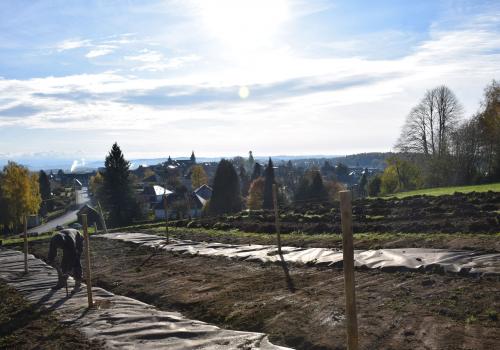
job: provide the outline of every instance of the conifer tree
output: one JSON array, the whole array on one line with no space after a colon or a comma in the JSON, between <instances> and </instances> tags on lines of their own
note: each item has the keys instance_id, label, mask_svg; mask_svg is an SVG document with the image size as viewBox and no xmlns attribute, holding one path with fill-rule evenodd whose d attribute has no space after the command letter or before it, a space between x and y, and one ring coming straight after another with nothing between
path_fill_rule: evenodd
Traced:
<instances>
[{"instance_id":1,"label":"conifer tree","mask_svg":"<svg viewBox=\"0 0 500 350\"><path fill-rule=\"evenodd\" d=\"M40 192L42 203L39 211L41 215L45 215L53 209L53 204L51 192L50 182L48 177L44 170L40 170L38 180L39 184Z\"/></svg>"},{"instance_id":2,"label":"conifer tree","mask_svg":"<svg viewBox=\"0 0 500 350\"><path fill-rule=\"evenodd\" d=\"M239 173L240 182L241 188L241 192L242 196L246 197L248 194L249 189L250 185L250 180L248 176L244 166L240 166Z\"/></svg>"},{"instance_id":3,"label":"conifer tree","mask_svg":"<svg viewBox=\"0 0 500 350\"><path fill-rule=\"evenodd\" d=\"M310 195L309 196L311 200L318 201L324 201L328 200L328 193L324 185L321 175L319 171L315 171L313 172L311 185L309 191Z\"/></svg>"},{"instance_id":4,"label":"conifer tree","mask_svg":"<svg viewBox=\"0 0 500 350\"><path fill-rule=\"evenodd\" d=\"M218 215L237 212L241 210L242 206L240 192L240 186L238 176L231 162L223 158L218 165L214 179L213 186L213 193L208 205L208 212L213 215Z\"/></svg>"},{"instance_id":5,"label":"conifer tree","mask_svg":"<svg viewBox=\"0 0 500 350\"><path fill-rule=\"evenodd\" d=\"M272 209L273 207L273 184L275 184L275 179L273 162L272 161L270 157L268 163L268 164L265 170L265 175L264 173L265 181L264 192L263 205L263 209Z\"/></svg>"},{"instance_id":6,"label":"conifer tree","mask_svg":"<svg viewBox=\"0 0 500 350\"><path fill-rule=\"evenodd\" d=\"M135 218L140 217L140 210L139 205L134 193L133 184L129 176L130 174L129 168L130 162L126 161L120 148L115 142L105 160L105 170L103 174L103 192L105 199L105 206L109 214L109 218L112 225L117 226L128 224Z\"/></svg>"},{"instance_id":7,"label":"conifer tree","mask_svg":"<svg viewBox=\"0 0 500 350\"><path fill-rule=\"evenodd\" d=\"M254 166L251 178L251 181L253 181L262 176L262 167L259 163L255 163Z\"/></svg>"}]
</instances>

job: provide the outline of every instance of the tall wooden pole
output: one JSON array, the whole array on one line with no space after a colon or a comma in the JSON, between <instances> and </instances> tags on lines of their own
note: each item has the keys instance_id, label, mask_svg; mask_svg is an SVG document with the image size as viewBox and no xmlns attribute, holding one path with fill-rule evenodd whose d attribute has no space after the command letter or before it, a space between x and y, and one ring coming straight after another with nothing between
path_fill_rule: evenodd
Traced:
<instances>
[{"instance_id":1,"label":"tall wooden pole","mask_svg":"<svg viewBox=\"0 0 500 350\"><path fill-rule=\"evenodd\" d=\"M165 220L165 231L167 239L167 244L169 244L169 237L168 220L167 203L167 196L165 193L163 203L164 204Z\"/></svg>"},{"instance_id":2,"label":"tall wooden pole","mask_svg":"<svg viewBox=\"0 0 500 350\"><path fill-rule=\"evenodd\" d=\"M26 274L29 272L28 267L28 246L27 227L27 216L24 216L24 269Z\"/></svg>"},{"instance_id":3,"label":"tall wooden pole","mask_svg":"<svg viewBox=\"0 0 500 350\"><path fill-rule=\"evenodd\" d=\"M353 236L352 225L352 197L350 191L340 191L340 199L341 219L343 239L343 264L345 287L346 309L347 333L347 350L358 350L358 337L357 318L355 296L354 262Z\"/></svg>"},{"instance_id":4,"label":"tall wooden pole","mask_svg":"<svg viewBox=\"0 0 500 350\"><path fill-rule=\"evenodd\" d=\"M279 216L277 196L277 188L276 184L273 184L272 190L273 189L272 195L273 193L273 203L275 215L275 223L277 238L278 252L280 255L282 254L281 247L280 224L279 226Z\"/></svg>"},{"instance_id":5,"label":"tall wooden pole","mask_svg":"<svg viewBox=\"0 0 500 350\"><path fill-rule=\"evenodd\" d=\"M90 260L90 251L89 238L87 221L87 217L86 213L81 215L82 220L84 235L85 244L86 270L86 281L88 301L88 307L91 308L93 307L92 283L91 265Z\"/></svg>"}]
</instances>

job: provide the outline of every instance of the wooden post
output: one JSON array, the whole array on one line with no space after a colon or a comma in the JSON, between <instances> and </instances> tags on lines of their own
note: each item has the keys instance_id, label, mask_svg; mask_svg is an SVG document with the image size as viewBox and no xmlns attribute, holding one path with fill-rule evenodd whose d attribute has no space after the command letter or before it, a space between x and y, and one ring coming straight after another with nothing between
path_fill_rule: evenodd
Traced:
<instances>
[{"instance_id":1,"label":"wooden post","mask_svg":"<svg viewBox=\"0 0 500 350\"><path fill-rule=\"evenodd\" d=\"M346 309L347 335L347 350L358 350L358 337L357 318L355 296L354 262L353 236L352 225L352 199L350 191L340 191L340 201L341 219L343 239L343 264L345 287Z\"/></svg>"},{"instance_id":2,"label":"wooden post","mask_svg":"<svg viewBox=\"0 0 500 350\"><path fill-rule=\"evenodd\" d=\"M27 274L29 272L28 267L28 245L27 226L27 216L24 216L24 266L25 274Z\"/></svg>"},{"instance_id":3,"label":"wooden post","mask_svg":"<svg viewBox=\"0 0 500 350\"><path fill-rule=\"evenodd\" d=\"M279 217L277 194L277 187L274 183L272 188L273 190L273 203L275 215L275 223L277 238L278 252L281 256L282 253L281 248L281 238L280 234Z\"/></svg>"},{"instance_id":4,"label":"wooden post","mask_svg":"<svg viewBox=\"0 0 500 350\"><path fill-rule=\"evenodd\" d=\"M94 233L97 234L98 234L98 231L97 224L98 223L94 222L94 231L95 229Z\"/></svg>"},{"instance_id":5,"label":"wooden post","mask_svg":"<svg viewBox=\"0 0 500 350\"><path fill-rule=\"evenodd\" d=\"M83 225L84 237L85 242L86 272L86 280L88 300L88 307L91 308L93 307L92 284L91 264L90 261L90 251L89 238L87 220L87 215L82 213L81 217Z\"/></svg>"},{"instance_id":6,"label":"wooden post","mask_svg":"<svg viewBox=\"0 0 500 350\"><path fill-rule=\"evenodd\" d=\"M99 201L97 201L99 212L101 218L101 222L103 227L103 229L106 234L108 233L106 224L103 213L102 208Z\"/></svg>"},{"instance_id":7,"label":"wooden post","mask_svg":"<svg viewBox=\"0 0 500 350\"><path fill-rule=\"evenodd\" d=\"M167 240L167 244L169 244L169 237L168 220L167 203L167 196L165 193L163 203L164 204L165 220L165 229Z\"/></svg>"}]
</instances>

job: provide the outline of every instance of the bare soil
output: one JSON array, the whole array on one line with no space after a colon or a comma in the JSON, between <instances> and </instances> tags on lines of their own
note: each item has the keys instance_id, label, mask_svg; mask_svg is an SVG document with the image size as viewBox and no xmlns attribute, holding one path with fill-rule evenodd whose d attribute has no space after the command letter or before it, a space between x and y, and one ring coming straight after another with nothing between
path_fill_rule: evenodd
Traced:
<instances>
[{"instance_id":1,"label":"bare soil","mask_svg":"<svg viewBox=\"0 0 500 350\"><path fill-rule=\"evenodd\" d=\"M95 237L91 242L94 284L118 294L126 295L157 306L162 309L179 311L191 318L213 323L227 328L268 333L274 343L301 349L345 349L343 271L335 269L290 267L291 286L281 266L231 261L225 259L183 255L161 252L140 269L136 268L151 254L151 250L128 243ZM500 342L500 324L498 320L500 301L500 280L492 279L405 272L393 273L356 270L356 286L360 345L360 349L495 349ZM48 242L36 242L30 247L39 257L46 257Z\"/></svg>"},{"instance_id":2,"label":"bare soil","mask_svg":"<svg viewBox=\"0 0 500 350\"><path fill-rule=\"evenodd\" d=\"M0 349L39 349L56 350L60 349L85 350L103 349L103 344L97 340L89 341L86 336L76 329L70 326L59 323L55 317L48 311L44 309L38 309L29 303L14 289L5 283L0 281Z\"/></svg>"},{"instance_id":3,"label":"bare soil","mask_svg":"<svg viewBox=\"0 0 500 350\"><path fill-rule=\"evenodd\" d=\"M465 194L459 193L434 197L430 196L414 196L401 199L396 198L382 199L366 199L353 201L353 231L360 233L366 232L447 233L500 233L500 193L491 191L481 193L473 192ZM332 233L341 233L339 203L297 203L280 209L281 228L282 232L287 233L299 231L314 234L325 232ZM180 227L218 229L226 230L233 229L239 229L246 232L274 232L274 215L272 211L263 211L243 212L231 216L211 217L193 220L179 220L174 224Z\"/></svg>"}]
</instances>

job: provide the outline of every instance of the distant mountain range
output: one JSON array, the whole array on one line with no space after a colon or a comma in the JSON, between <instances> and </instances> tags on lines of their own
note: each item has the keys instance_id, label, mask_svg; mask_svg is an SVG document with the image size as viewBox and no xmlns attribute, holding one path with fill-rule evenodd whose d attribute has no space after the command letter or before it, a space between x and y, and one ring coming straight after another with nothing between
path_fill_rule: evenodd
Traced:
<instances>
[{"instance_id":1,"label":"distant mountain range","mask_svg":"<svg viewBox=\"0 0 500 350\"><path fill-rule=\"evenodd\" d=\"M38 154L8 158L6 155L0 155L0 166L3 167L10 159L27 167L32 171L45 170L57 170L61 169L66 172L73 171L92 171L104 166L104 160L95 160L75 159L48 154ZM322 160L328 160L334 163L341 162L349 166L377 168L383 168L385 164L385 160L390 153L372 152L374 153L363 153L351 155L285 155L271 156L274 162L286 161L290 160L294 161L311 159ZM151 158L133 159L129 160L133 169L141 165L146 166L155 165L166 161L167 157L163 158ZM217 162L224 158L231 159L232 157L197 157L197 162ZM255 160L261 162L266 162L270 156L256 156ZM190 159L187 157L179 157L171 159L180 160Z\"/></svg>"}]
</instances>

